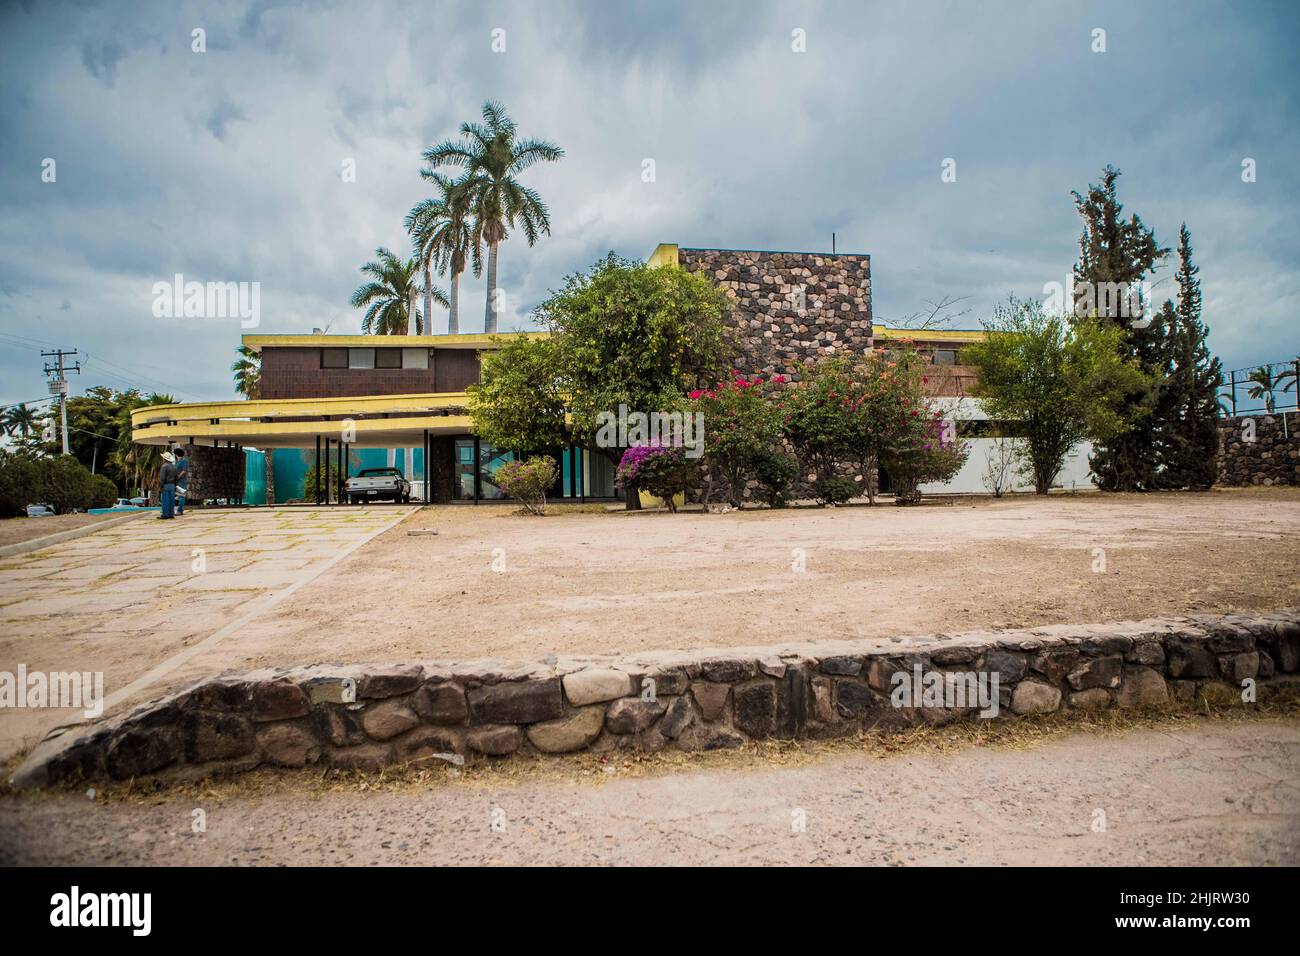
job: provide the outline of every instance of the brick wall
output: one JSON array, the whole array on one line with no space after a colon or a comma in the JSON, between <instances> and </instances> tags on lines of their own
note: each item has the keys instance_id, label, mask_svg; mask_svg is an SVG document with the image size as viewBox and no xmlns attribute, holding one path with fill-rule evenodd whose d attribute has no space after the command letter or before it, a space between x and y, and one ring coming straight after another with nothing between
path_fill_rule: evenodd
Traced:
<instances>
[{"instance_id":1,"label":"brick wall","mask_svg":"<svg viewBox=\"0 0 1300 956\"><path fill-rule=\"evenodd\" d=\"M466 385L477 381L479 364L477 352L470 350L437 350L428 369L321 369L321 349L317 347L267 347L262 350L261 398L281 399L429 393L463 391Z\"/></svg>"},{"instance_id":2,"label":"brick wall","mask_svg":"<svg viewBox=\"0 0 1300 956\"><path fill-rule=\"evenodd\" d=\"M785 374L798 381L806 363L840 352L862 353L872 346L870 260L868 255L800 253L681 248L677 256L680 268L704 273L733 296L734 304L731 320L740 341L739 369L750 374Z\"/></svg>"},{"instance_id":3,"label":"brick wall","mask_svg":"<svg viewBox=\"0 0 1300 956\"><path fill-rule=\"evenodd\" d=\"M1285 414L1243 416L1219 419L1220 446L1218 484L1231 486L1264 485L1300 485L1300 415L1293 411Z\"/></svg>"}]
</instances>

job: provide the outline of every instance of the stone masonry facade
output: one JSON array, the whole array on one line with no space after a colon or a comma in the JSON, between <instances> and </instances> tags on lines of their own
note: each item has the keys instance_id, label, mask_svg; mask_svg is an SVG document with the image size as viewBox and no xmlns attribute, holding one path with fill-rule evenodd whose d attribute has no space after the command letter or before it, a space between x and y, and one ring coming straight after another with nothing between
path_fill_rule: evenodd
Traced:
<instances>
[{"instance_id":1,"label":"stone masonry facade","mask_svg":"<svg viewBox=\"0 0 1300 956\"><path fill-rule=\"evenodd\" d=\"M1219 419L1220 444L1218 484L1227 486L1270 485L1300 485L1300 413L1292 412L1269 415L1262 414Z\"/></svg>"},{"instance_id":2,"label":"stone masonry facade","mask_svg":"<svg viewBox=\"0 0 1300 956\"><path fill-rule=\"evenodd\" d=\"M265 766L300 767L315 765L363 771L416 762L480 760L529 753L732 749L769 738L815 738L974 719L978 705L891 700L895 674L940 673L943 681L960 681L973 674L998 675L997 712L991 719L1029 719L1062 711L1155 708L1203 699L1243 702L1243 689L1259 682L1261 694L1300 670L1300 609L1268 613L1204 616L905 638L834 641L706 652L652 652L629 658L571 658L530 665L488 660L461 664L321 665L209 679L95 724L57 729L33 750L11 780L17 789L84 780L127 780L155 773L190 780Z\"/></svg>"},{"instance_id":3,"label":"stone masonry facade","mask_svg":"<svg viewBox=\"0 0 1300 956\"><path fill-rule=\"evenodd\" d=\"M732 297L734 306L730 317L741 349L737 369L748 374L783 375L799 381L807 363L841 352L861 354L872 347L872 319L870 257L866 255L680 248L677 262L682 269L703 272Z\"/></svg>"}]
</instances>

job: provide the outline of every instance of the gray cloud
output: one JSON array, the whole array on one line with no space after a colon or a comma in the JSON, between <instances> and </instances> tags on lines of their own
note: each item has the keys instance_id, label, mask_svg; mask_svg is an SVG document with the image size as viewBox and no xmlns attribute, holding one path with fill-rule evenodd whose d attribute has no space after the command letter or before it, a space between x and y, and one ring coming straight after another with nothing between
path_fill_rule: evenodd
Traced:
<instances>
[{"instance_id":1,"label":"gray cloud","mask_svg":"<svg viewBox=\"0 0 1300 956\"><path fill-rule=\"evenodd\" d=\"M645 257L659 241L731 247L829 250L833 230L840 250L872 253L877 317L897 318L942 295L965 297L971 325L1010 292L1032 296L1071 268L1079 229L1069 192L1093 182L1108 161L1122 168L1121 198L1171 246L1184 219L1193 231L1213 345L1230 368L1294 355L1300 348L1297 65L1300 15L1290 4L996 4L721 3L245 4L155 3L5 6L0 25L0 122L8 148L0 153L0 358L4 402L42 395L41 344L81 348L94 357L80 383L168 385L188 399L227 397L238 322L153 319L150 287L172 277L262 283L263 331L356 330L360 316L346 302L375 246L406 249L401 217L425 192L417 173L421 148L454 134L488 97L504 101L525 133L562 143L567 159L525 174L551 205L553 232L531 250L518 235L502 246L501 277L511 325L527 327L531 305L608 250ZM482 323L483 280L462 282L463 329ZM1107 29L1108 52L1089 51L1092 28ZM207 30L208 53L190 52L191 29ZM1257 159L1258 182L1241 183L1240 161ZM40 181L42 158L57 159L57 183ZM940 182L940 162L956 159L957 183ZM505 29L506 53L491 52L492 30ZM791 51L793 29L805 31L808 52ZM643 159L656 161L656 182L641 182ZM355 161L357 182L340 180L343 161Z\"/></svg>"}]
</instances>

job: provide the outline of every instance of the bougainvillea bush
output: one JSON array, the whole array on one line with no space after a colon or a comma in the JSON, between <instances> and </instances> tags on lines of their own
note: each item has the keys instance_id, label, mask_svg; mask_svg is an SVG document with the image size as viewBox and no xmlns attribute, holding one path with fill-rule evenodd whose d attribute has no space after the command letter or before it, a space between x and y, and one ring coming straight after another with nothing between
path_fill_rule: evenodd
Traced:
<instances>
[{"instance_id":1,"label":"bougainvillea bush","mask_svg":"<svg viewBox=\"0 0 1300 956\"><path fill-rule=\"evenodd\" d=\"M900 489L906 504L918 500L921 482L943 480L956 473L965 459L966 450L932 431L937 425L943 431L934 402L927 396L927 363L912 350L876 350L859 357L842 356L822 361L786 400L785 433L804 466L816 475L813 486L819 504L840 503L847 489L842 471L859 469L869 477L885 467ZM867 491L871 503L875 502L876 484L868 478Z\"/></svg>"},{"instance_id":2,"label":"bougainvillea bush","mask_svg":"<svg viewBox=\"0 0 1300 956\"><path fill-rule=\"evenodd\" d=\"M546 492L553 487L557 479L557 465L555 460L548 456L538 456L522 461L509 461L502 464L493 472L493 481L503 492L519 501L526 513L541 516L545 516Z\"/></svg>"},{"instance_id":3,"label":"bougainvillea bush","mask_svg":"<svg viewBox=\"0 0 1300 956\"><path fill-rule=\"evenodd\" d=\"M657 443L629 447L623 454L616 473L615 483L620 492L626 493L627 489L642 490L663 500L670 511L676 512L675 496L686 491L699 474L695 462L686 456L686 450L682 445L667 446Z\"/></svg>"},{"instance_id":4,"label":"bougainvillea bush","mask_svg":"<svg viewBox=\"0 0 1300 956\"><path fill-rule=\"evenodd\" d=\"M703 414L704 436L705 500L725 500L734 507L740 508L745 487L751 479L766 483L758 473L760 462L768 462L768 478L778 477L769 460L782 440L782 420L779 406L763 394L764 378L757 376L749 378L734 370L730 378L710 388L689 392L690 411ZM776 385L785 384L785 377L778 375L770 380Z\"/></svg>"}]
</instances>

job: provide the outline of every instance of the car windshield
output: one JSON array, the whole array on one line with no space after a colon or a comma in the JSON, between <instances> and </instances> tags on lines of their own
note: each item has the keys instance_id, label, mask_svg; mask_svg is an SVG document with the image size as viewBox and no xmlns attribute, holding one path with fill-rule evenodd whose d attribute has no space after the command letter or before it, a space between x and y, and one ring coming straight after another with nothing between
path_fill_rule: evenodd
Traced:
<instances>
[{"instance_id":1,"label":"car windshield","mask_svg":"<svg viewBox=\"0 0 1300 956\"><path fill-rule=\"evenodd\" d=\"M401 472L395 468L373 468L360 470L357 477L401 477Z\"/></svg>"}]
</instances>

